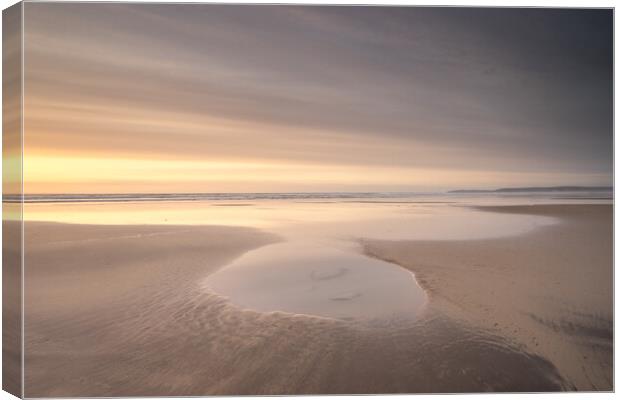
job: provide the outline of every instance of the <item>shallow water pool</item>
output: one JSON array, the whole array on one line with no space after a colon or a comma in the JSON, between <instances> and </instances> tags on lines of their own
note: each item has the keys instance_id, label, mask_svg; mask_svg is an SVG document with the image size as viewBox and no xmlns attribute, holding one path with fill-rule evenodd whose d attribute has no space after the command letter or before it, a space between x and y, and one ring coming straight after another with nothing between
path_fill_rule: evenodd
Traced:
<instances>
[{"instance_id":1,"label":"shallow water pool","mask_svg":"<svg viewBox=\"0 0 620 400\"><path fill-rule=\"evenodd\" d=\"M238 306L262 312L278 311L347 320L374 320L403 319L414 320L422 310L427 296L417 283L412 273L396 265L364 256L345 248L330 247L322 244L292 241L266 246L249 252L222 269L206 278L203 283L205 288L225 297Z\"/></svg>"}]
</instances>

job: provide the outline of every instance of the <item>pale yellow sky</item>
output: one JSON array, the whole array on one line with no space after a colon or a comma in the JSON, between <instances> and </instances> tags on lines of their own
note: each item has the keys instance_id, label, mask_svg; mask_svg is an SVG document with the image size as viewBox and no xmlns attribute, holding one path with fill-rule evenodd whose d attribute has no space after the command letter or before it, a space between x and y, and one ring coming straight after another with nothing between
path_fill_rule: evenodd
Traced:
<instances>
[{"instance_id":1,"label":"pale yellow sky","mask_svg":"<svg viewBox=\"0 0 620 400\"><path fill-rule=\"evenodd\" d=\"M611 114L606 110L611 98L605 89L611 69L605 62L608 49L586 35L580 39L594 42L590 52L604 59L597 65L583 61L582 47L569 47L560 54L546 48L554 43L524 42L516 37L499 44L488 40L494 28L483 26L487 16L473 16L481 23L475 26L457 22L471 20L450 11L326 8L317 7L28 3L26 7L26 63L24 176L26 193L247 192L328 191L404 191L546 185L606 185L611 183ZM530 16L498 15L517 28L526 26ZM595 80L573 80L573 69L599 75ZM517 56L524 48L539 56L526 65ZM563 29L564 15L544 15ZM582 93L588 93L595 105L583 103ZM541 65L559 68L551 77Z\"/></svg>"}]
</instances>

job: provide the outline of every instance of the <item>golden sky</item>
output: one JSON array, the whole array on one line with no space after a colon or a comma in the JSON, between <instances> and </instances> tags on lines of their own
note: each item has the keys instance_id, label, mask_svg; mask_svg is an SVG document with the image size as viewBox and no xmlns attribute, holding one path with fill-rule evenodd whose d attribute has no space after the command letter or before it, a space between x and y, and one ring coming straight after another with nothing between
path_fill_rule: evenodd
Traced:
<instances>
[{"instance_id":1,"label":"golden sky","mask_svg":"<svg viewBox=\"0 0 620 400\"><path fill-rule=\"evenodd\" d=\"M611 183L611 46L606 46L608 14L604 11L583 17L584 31L578 37L589 46L573 44L572 22L581 16L559 12L538 14L497 11L494 19L480 11L473 16L450 10L318 7L29 3L25 4L25 191L31 193L244 192L330 191L405 191L547 185L606 185ZM548 41L514 34L531 30L531 18L548 22L537 26L542 36L550 28L558 34ZM510 33L500 26L484 22L500 18L511 27ZM590 32L588 22L599 28Z\"/></svg>"}]
</instances>

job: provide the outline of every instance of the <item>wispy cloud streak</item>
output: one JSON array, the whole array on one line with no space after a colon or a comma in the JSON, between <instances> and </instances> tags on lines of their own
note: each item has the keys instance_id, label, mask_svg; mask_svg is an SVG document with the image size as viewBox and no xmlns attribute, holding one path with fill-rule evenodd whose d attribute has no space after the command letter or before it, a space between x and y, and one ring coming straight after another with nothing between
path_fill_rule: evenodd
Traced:
<instances>
[{"instance_id":1,"label":"wispy cloud streak","mask_svg":"<svg viewBox=\"0 0 620 400\"><path fill-rule=\"evenodd\" d=\"M612 15L610 10L490 9L181 5L61 4L29 3L26 10L27 142L33 154L91 154L95 157L112 157L256 160L267 162L453 170L466 169L501 171L511 174L548 174L548 180L573 174L575 183L607 183L611 176L612 144Z\"/></svg>"}]
</instances>

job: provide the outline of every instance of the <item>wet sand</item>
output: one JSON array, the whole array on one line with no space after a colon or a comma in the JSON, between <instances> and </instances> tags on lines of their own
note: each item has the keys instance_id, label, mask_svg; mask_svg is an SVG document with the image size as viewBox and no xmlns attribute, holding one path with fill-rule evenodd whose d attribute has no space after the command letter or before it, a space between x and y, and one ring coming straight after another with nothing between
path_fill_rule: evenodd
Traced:
<instances>
[{"instance_id":1,"label":"wet sand","mask_svg":"<svg viewBox=\"0 0 620 400\"><path fill-rule=\"evenodd\" d=\"M380 393L511 391L537 391L583 389L611 389L611 206L546 207L526 210L559 217L565 222L512 238L468 241L363 241L367 254L409 268L430 297L426 310L415 322L369 326L350 321L273 312L261 313L240 308L203 288L201 281L248 251L282 240L277 236L247 228L214 226L100 226L26 222L25 349L26 397L247 394ZM579 373L575 359L579 356L585 369Z\"/></svg>"},{"instance_id":2,"label":"wet sand","mask_svg":"<svg viewBox=\"0 0 620 400\"><path fill-rule=\"evenodd\" d=\"M510 238L464 241L431 241L399 242L365 241L366 254L396 263L415 272L418 281L431 297L432 311L504 338L524 351L545 358L553 364L571 389L582 390L612 390L613 374L613 236L612 232L613 214L612 205L538 205L534 206L490 206L477 209L492 212L550 216L560 219L560 224L539 228L531 233Z\"/></svg>"}]
</instances>

